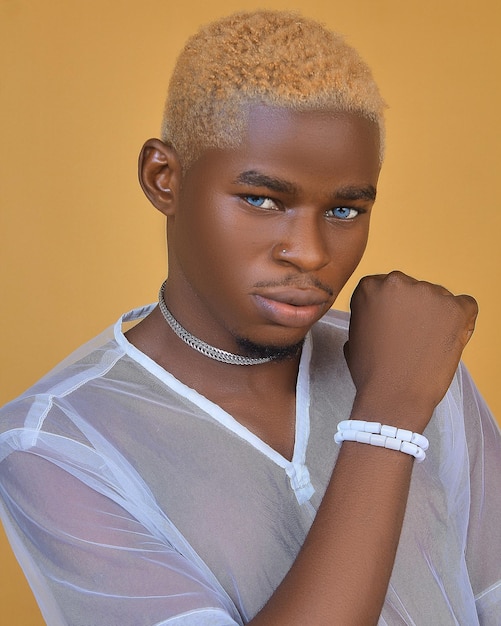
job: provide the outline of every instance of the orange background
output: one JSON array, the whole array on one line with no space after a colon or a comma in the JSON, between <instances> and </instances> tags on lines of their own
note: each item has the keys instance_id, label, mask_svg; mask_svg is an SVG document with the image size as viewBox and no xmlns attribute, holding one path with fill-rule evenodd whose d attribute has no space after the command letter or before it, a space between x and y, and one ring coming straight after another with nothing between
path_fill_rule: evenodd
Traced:
<instances>
[{"instance_id":1,"label":"orange background","mask_svg":"<svg viewBox=\"0 0 501 626\"><path fill-rule=\"evenodd\" d=\"M0 258L3 317L1 328L2 361L0 405L26 388L70 351L114 321L124 310L154 300L166 268L163 220L147 203L136 182L136 159L143 140L158 133L167 80L177 51L198 25L234 10L258 8L261 3L244 1L91 0L0 0L0 104L1 108L0 183ZM497 315L500 305L499 277L501 213L497 191L501 164L499 60L501 56L500 7L498 0L409 0L293 1L266 0L269 8L297 8L345 34L370 63L388 104L388 156L382 174L369 249L360 269L338 302L345 309L356 280L365 273L385 272L395 268L445 285L455 292L470 292L478 298L481 311L475 335L464 356L491 408L501 416L501 398L497 364L500 348ZM5 623L28 626L44 623L3 537L0 541L0 603Z\"/></svg>"}]
</instances>

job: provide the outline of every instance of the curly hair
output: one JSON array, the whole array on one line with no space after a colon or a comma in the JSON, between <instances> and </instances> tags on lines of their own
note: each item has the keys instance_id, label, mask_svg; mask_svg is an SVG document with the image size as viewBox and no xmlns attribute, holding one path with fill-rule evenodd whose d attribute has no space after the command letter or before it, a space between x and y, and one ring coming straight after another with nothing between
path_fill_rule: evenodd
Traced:
<instances>
[{"instance_id":1,"label":"curly hair","mask_svg":"<svg viewBox=\"0 0 501 626\"><path fill-rule=\"evenodd\" d=\"M162 127L162 139L176 149L185 170L208 148L228 148L238 146L244 135L249 107L256 103L302 111L321 110L355 112L375 122L379 128L382 160L384 137L384 103L368 66L342 36L326 29L322 24L293 12L263 10L254 12L239 12L209 24L189 39L178 59L170 81Z\"/></svg>"}]
</instances>

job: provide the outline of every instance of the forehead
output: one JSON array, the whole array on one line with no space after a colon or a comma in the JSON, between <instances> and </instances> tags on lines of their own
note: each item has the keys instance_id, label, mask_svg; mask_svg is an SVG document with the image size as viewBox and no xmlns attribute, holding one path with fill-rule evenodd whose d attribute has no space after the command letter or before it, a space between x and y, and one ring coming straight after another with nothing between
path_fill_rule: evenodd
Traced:
<instances>
[{"instance_id":1,"label":"forehead","mask_svg":"<svg viewBox=\"0 0 501 626\"><path fill-rule=\"evenodd\" d=\"M317 185L350 184L369 184L376 185L380 167L380 148L379 129L377 124L356 113L319 111L298 111L264 105L253 105L247 112L245 129L241 142L234 148L206 150L192 168L203 176L220 176L224 170L230 175L237 175L239 171L252 170L262 172L288 180L310 182Z\"/></svg>"},{"instance_id":2,"label":"forehead","mask_svg":"<svg viewBox=\"0 0 501 626\"><path fill-rule=\"evenodd\" d=\"M276 107L257 105L249 109L248 121L242 147L257 149L262 145L269 149L282 146L293 147L303 153L318 153L319 157L331 158L338 152L343 152L345 157L350 153L354 156L371 158L376 154L379 163L380 142L378 125L357 113L328 111L297 111Z\"/></svg>"}]
</instances>

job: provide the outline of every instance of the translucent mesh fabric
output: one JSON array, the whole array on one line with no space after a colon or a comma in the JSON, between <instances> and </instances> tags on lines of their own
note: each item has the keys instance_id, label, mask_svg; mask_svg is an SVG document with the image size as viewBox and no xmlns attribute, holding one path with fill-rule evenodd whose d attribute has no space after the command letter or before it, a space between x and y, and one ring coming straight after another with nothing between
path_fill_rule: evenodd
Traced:
<instances>
[{"instance_id":1,"label":"translucent mesh fabric","mask_svg":"<svg viewBox=\"0 0 501 626\"><path fill-rule=\"evenodd\" d=\"M248 622L271 595L292 564L309 529L335 463L338 448L332 440L338 421L349 416L354 390L342 353L347 327L346 315L331 313L315 327L303 353L297 389L296 446L291 463L244 428L219 407L181 383L127 343L118 326L84 348L15 401L4 407L0 415L0 497L4 525L48 624L127 626L169 624L234 625ZM415 466L402 537L380 625L421 624L499 625L501 613L501 448L499 432L465 370L461 368L426 432L432 444L425 463ZM148 306L125 317L131 320L149 312Z\"/></svg>"}]
</instances>

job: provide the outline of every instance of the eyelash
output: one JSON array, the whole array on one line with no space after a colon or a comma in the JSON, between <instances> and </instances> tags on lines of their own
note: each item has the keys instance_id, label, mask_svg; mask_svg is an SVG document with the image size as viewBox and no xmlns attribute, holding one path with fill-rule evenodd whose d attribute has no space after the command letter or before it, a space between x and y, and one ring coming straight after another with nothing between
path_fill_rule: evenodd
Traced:
<instances>
[{"instance_id":1,"label":"eyelash","mask_svg":"<svg viewBox=\"0 0 501 626\"><path fill-rule=\"evenodd\" d=\"M343 221L349 221L357 217L361 212L361 210L350 207L337 207L335 208L330 210L325 213L327 213L339 211L348 211L351 216L350 217L344 216L342 217L338 215L336 215L332 216Z\"/></svg>"},{"instance_id":2,"label":"eyelash","mask_svg":"<svg viewBox=\"0 0 501 626\"><path fill-rule=\"evenodd\" d=\"M254 195L246 195L242 197L247 203L254 207L268 209L268 210L272 209L277 210L278 208L276 202L270 198L266 196ZM264 204L255 204L252 200L263 201L269 201L273 206L264 207Z\"/></svg>"},{"instance_id":3,"label":"eyelash","mask_svg":"<svg viewBox=\"0 0 501 626\"><path fill-rule=\"evenodd\" d=\"M357 217L362 211L351 207L344 207L336 207L325 212L326 217L333 217L342 221L350 221ZM246 195L242 197L247 203L254 207L261 208L267 210L278 210L277 203L272 199L266 196L254 195ZM347 211L350 216L330 215L328 213L334 213L337 211ZM263 206L267 202L271 203L272 206ZM261 204L255 203L255 201L261 202Z\"/></svg>"}]
</instances>

